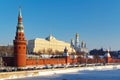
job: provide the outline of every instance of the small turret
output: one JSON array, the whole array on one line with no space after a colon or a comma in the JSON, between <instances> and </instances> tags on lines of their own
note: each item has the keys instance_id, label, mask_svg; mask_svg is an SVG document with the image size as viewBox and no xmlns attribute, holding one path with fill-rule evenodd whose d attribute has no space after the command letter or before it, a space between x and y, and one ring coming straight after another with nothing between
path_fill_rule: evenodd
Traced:
<instances>
[{"instance_id":1,"label":"small turret","mask_svg":"<svg viewBox=\"0 0 120 80\"><path fill-rule=\"evenodd\" d=\"M105 61L106 63L110 63L111 62L111 58L110 54L109 49L108 49L106 54L104 55Z\"/></svg>"},{"instance_id":2,"label":"small turret","mask_svg":"<svg viewBox=\"0 0 120 80\"><path fill-rule=\"evenodd\" d=\"M108 48L107 53L105 53L104 57L107 58L111 58L109 49Z\"/></svg>"},{"instance_id":3,"label":"small turret","mask_svg":"<svg viewBox=\"0 0 120 80\"><path fill-rule=\"evenodd\" d=\"M64 57L69 56L67 47L65 47L63 56L66 56Z\"/></svg>"},{"instance_id":4,"label":"small turret","mask_svg":"<svg viewBox=\"0 0 120 80\"><path fill-rule=\"evenodd\" d=\"M65 47L63 56L64 56L66 60L66 64L69 64L70 62L70 57L69 56L67 47Z\"/></svg>"}]
</instances>

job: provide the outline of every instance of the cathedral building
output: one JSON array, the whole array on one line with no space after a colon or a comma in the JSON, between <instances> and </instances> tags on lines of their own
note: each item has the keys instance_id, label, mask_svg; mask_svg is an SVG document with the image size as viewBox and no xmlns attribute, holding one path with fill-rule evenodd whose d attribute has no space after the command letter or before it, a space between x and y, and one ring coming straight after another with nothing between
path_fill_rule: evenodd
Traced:
<instances>
[{"instance_id":1,"label":"cathedral building","mask_svg":"<svg viewBox=\"0 0 120 80\"><path fill-rule=\"evenodd\" d=\"M88 49L86 48L86 44L83 40L80 44L79 38L79 34L77 33L76 32L75 41L73 40L75 39L71 39L71 48L72 46L75 50L75 51L79 53L82 52L88 53Z\"/></svg>"},{"instance_id":2,"label":"cathedral building","mask_svg":"<svg viewBox=\"0 0 120 80\"><path fill-rule=\"evenodd\" d=\"M28 46L27 46L29 54L30 53L52 53L50 54L55 53L62 52L63 53L64 48L67 47L68 48L68 52L70 53L77 52L84 52L88 53L88 49L86 48L86 44L83 40L80 44L79 39L79 35L80 34L76 33L75 40L74 42L74 39L71 39L71 43L68 43L63 41L57 40L54 36L50 35L44 39L42 38L36 38L32 40L29 40L28 42Z\"/></svg>"}]
</instances>

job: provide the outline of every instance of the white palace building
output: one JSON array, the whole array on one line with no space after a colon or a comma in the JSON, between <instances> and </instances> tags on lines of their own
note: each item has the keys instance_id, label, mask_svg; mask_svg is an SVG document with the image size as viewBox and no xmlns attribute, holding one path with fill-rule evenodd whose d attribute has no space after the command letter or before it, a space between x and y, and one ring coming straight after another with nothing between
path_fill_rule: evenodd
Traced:
<instances>
[{"instance_id":1,"label":"white palace building","mask_svg":"<svg viewBox=\"0 0 120 80\"><path fill-rule=\"evenodd\" d=\"M70 43L58 40L54 37L54 36L50 35L48 37L44 39L42 38L36 38L32 40L29 40L28 43L28 49L29 53L33 52L38 53L39 52L46 53L50 50L54 53L59 52L63 52L65 47L66 47L68 48L68 52L71 53L71 52L75 52L76 51L72 48Z\"/></svg>"},{"instance_id":2,"label":"white palace building","mask_svg":"<svg viewBox=\"0 0 120 80\"><path fill-rule=\"evenodd\" d=\"M29 53L51 53L49 52L54 53L58 53L59 52L63 53L65 47L69 48L68 49L68 53L79 52L88 52L88 48L87 50L86 45L83 41L80 43L79 42L79 35L80 34L76 33L75 39L75 43L73 39L72 38L71 43L66 42L58 40L54 37L55 36L50 35L46 38L45 39L41 38L36 38L32 40L29 40L28 43L28 47L27 45Z\"/></svg>"}]
</instances>

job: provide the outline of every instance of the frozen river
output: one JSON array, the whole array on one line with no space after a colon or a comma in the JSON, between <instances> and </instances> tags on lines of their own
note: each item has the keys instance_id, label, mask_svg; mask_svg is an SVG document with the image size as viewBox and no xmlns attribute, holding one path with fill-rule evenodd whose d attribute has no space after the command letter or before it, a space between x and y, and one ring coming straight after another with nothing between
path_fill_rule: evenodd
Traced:
<instances>
[{"instance_id":1,"label":"frozen river","mask_svg":"<svg viewBox=\"0 0 120 80\"><path fill-rule=\"evenodd\" d=\"M56 74L47 75L49 76L43 76L33 77L18 79L13 79L16 80L120 80L120 69L116 70L86 70L75 72L68 73L58 74L54 73Z\"/></svg>"}]
</instances>

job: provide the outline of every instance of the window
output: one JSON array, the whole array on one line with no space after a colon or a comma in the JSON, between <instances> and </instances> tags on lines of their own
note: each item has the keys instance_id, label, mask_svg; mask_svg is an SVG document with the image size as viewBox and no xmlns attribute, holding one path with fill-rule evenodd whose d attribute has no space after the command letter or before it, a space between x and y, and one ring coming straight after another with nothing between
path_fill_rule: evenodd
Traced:
<instances>
[{"instance_id":1,"label":"window","mask_svg":"<svg viewBox=\"0 0 120 80\"><path fill-rule=\"evenodd\" d=\"M21 36L21 34L18 35Z\"/></svg>"},{"instance_id":2,"label":"window","mask_svg":"<svg viewBox=\"0 0 120 80\"><path fill-rule=\"evenodd\" d=\"M25 49L25 47L22 48Z\"/></svg>"}]
</instances>

